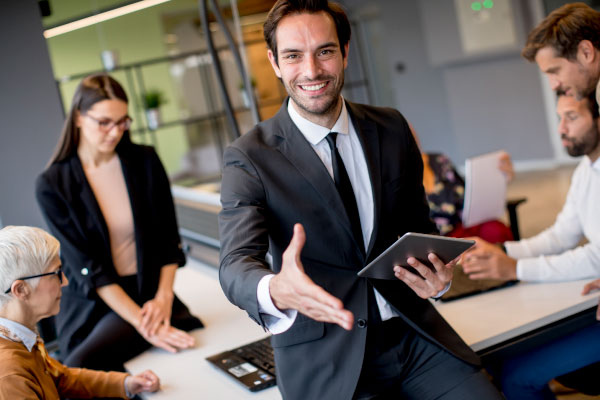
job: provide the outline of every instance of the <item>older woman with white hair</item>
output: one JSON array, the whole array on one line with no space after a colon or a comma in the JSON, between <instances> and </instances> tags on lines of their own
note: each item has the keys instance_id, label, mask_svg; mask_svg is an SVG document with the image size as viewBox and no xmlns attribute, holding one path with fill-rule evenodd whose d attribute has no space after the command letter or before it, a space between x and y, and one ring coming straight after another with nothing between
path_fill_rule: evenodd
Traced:
<instances>
[{"instance_id":1,"label":"older woman with white hair","mask_svg":"<svg viewBox=\"0 0 600 400\"><path fill-rule=\"evenodd\" d=\"M36 332L36 325L41 319L57 314L60 307L61 287L67 284L67 279L62 272L59 254L59 242L52 236L39 228L9 226L0 230L0 361L0 399L57 399L67 397L87 398L98 397L129 398L140 392L159 390L159 380L151 370L134 376L119 372L106 372L66 367L48 355L41 339Z\"/></svg>"}]
</instances>

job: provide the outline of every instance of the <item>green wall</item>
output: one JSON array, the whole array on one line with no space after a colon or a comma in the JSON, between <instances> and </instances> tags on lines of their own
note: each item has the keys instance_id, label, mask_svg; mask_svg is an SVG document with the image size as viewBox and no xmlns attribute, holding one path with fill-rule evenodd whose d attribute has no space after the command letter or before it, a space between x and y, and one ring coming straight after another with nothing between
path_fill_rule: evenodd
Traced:
<instances>
[{"instance_id":1,"label":"green wall","mask_svg":"<svg viewBox=\"0 0 600 400\"><path fill-rule=\"evenodd\" d=\"M100 55L103 50L117 50L119 57L119 64L124 65L167 56L167 53L161 19L165 13L195 12L196 1L184 0L172 0L168 2L98 24L47 39L48 47L56 79L61 81L60 85L64 103L67 110L78 81L65 81L67 76L103 70ZM168 62L142 68L146 89L153 88L161 90L167 97L168 103L160 107L163 122L178 120L181 116L177 107L176 94L169 72ZM156 131L157 150L167 170L171 174L179 170L179 160L188 149L184 128L180 126L162 128ZM112 0L51 0L52 16L44 18L43 23L46 27L117 4L123 2ZM140 107L138 98L128 84L124 71L117 70L111 74L125 86L130 98L130 115L135 119L132 131L145 124L143 114L136 114L136 108ZM135 141L149 143L148 137L133 136Z\"/></svg>"}]
</instances>

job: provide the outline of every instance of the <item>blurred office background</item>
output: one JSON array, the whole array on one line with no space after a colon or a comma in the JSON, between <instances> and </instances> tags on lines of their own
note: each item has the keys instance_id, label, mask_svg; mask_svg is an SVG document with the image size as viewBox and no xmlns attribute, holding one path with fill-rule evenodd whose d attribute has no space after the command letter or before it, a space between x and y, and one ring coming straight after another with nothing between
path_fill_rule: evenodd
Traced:
<instances>
[{"instance_id":1,"label":"blurred office background","mask_svg":"<svg viewBox=\"0 0 600 400\"><path fill-rule=\"evenodd\" d=\"M191 232L209 229L196 238L209 237L218 245L213 216L218 207L213 197L198 206L188 190L213 191L218 188L222 149L236 136L228 122L195 0L166 0L140 10L52 37L52 28L141 2L116 0L4 0L0 6L0 116L1 126L0 165L0 226L10 224L44 225L34 199L34 178L45 166L57 141L65 111L81 77L108 69L129 91L133 141L155 146L175 186L180 220L200 219L184 228ZM458 167L468 157L502 148L511 153L518 171L546 170L574 162L562 150L556 130L555 99L536 66L519 57L528 31L547 14L567 1L551 0L340 0L351 18L353 32L344 95L348 100L398 108L412 122L419 134L424 151L447 153ZM219 0L220 8L235 39L242 38L244 59L261 119L270 118L279 108L286 93L269 66L261 27L274 0ZM213 33L234 113L242 133L255 124L241 77L222 32L213 15L209 15L209 29ZM145 111L145 96L160 93L159 122L155 125ZM595 8L599 1L586 1Z\"/></svg>"}]
</instances>

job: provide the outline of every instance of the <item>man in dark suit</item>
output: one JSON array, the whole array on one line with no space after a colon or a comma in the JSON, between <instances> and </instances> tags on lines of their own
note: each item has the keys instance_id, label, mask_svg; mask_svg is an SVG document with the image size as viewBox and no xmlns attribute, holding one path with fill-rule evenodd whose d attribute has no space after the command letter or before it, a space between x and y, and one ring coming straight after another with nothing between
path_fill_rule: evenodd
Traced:
<instances>
[{"instance_id":1,"label":"man in dark suit","mask_svg":"<svg viewBox=\"0 0 600 400\"><path fill-rule=\"evenodd\" d=\"M348 59L350 25L341 7L327 1L279 0L270 12L264 27L269 60L290 96L276 116L259 124L225 150L221 198L223 208L219 217L221 244L220 282L231 302L246 310L252 319L272 332L279 387L285 399L340 399L384 397L430 399L501 398L497 391L479 370L477 357L425 299L442 294L452 278L452 265L445 265L434 255L429 256L436 269L431 270L413 258L409 260L422 277L396 266L396 281L373 280L357 277L357 272L407 231L435 232L424 195L421 157L405 119L396 111L345 102L340 95ZM266 261L267 251L272 255L272 267Z\"/></svg>"}]
</instances>

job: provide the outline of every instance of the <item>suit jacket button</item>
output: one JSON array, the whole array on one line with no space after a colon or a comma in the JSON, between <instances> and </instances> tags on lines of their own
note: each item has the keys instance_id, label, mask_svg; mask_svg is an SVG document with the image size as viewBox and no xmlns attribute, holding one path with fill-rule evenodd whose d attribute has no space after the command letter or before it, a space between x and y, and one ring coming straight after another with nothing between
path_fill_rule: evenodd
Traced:
<instances>
[{"instance_id":1,"label":"suit jacket button","mask_svg":"<svg viewBox=\"0 0 600 400\"><path fill-rule=\"evenodd\" d=\"M89 272L88 268L82 268L81 271L80 271L83 276L87 276L89 273Z\"/></svg>"},{"instance_id":2,"label":"suit jacket button","mask_svg":"<svg viewBox=\"0 0 600 400\"><path fill-rule=\"evenodd\" d=\"M358 327L361 328L365 328L367 325L367 321L364 319L358 319L357 324Z\"/></svg>"}]
</instances>

